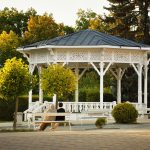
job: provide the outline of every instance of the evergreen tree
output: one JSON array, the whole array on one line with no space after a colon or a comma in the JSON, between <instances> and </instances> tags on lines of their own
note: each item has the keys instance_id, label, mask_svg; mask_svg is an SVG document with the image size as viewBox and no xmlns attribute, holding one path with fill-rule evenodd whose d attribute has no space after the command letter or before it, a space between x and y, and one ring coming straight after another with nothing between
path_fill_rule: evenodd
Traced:
<instances>
[{"instance_id":1,"label":"evergreen tree","mask_svg":"<svg viewBox=\"0 0 150 150\"><path fill-rule=\"evenodd\" d=\"M109 24L109 26L108 33L119 36L125 38L130 39L134 39L135 31L135 26L137 26L137 22L138 22L136 15L135 17L135 12L133 11L135 8L135 7L134 3L131 3L130 0L108 0L110 3L110 7L103 7L110 12L110 14L109 16L105 16L104 22Z\"/></svg>"},{"instance_id":2,"label":"evergreen tree","mask_svg":"<svg viewBox=\"0 0 150 150\"><path fill-rule=\"evenodd\" d=\"M136 7L135 11L137 15L138 23L137 32L136 36L137 40L139 40L146 44L150 44L150 19L149 11L150 7L150 0L132 0L132 2L134 2Z\"/></svg>"},{"instance_id":3,"label":"evergreen tree","mask_svg":"<svg viewBox=\"0 0 150 150\"><path fill-rule=\"evenodd\" d=\"M109 16L105 16L104 22L109 24L109 28L108 32L114 35L115 35L129 39L136 40L143 43L148 44L150 44L150 37L149 33L150 27L150 18L149 14L150 2L149 0L108 0L110 3L110 7L103 7L110 12Z\"/></svg>"}]
</instances>

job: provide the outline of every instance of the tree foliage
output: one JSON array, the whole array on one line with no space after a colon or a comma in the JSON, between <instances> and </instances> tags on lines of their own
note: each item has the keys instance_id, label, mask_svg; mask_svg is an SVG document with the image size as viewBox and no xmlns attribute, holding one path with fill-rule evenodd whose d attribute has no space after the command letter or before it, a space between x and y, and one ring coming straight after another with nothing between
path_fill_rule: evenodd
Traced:
<instances>
[{"instance_id":1,"label":"tree foliage","mask_svg":"<svg viewBox=\"0 0 150 150\"><path fill-rule=\"evenodd\" d=\"M15 97L15 98L21 95L26 93L31 87L31 77L28 70L28 65L25 64L22 60L23 59L18 59L18 60L15 58L11 58L13 59L8 59L5 64L4 67L0 69L0 92L1 94L4 98Z\"/></svg>"},{"instance_id":2,"label":"tree foliage","mask_svg":"<svg viewBox=\"0 0 150 150\"><path fill-rule=\"evenodd\" d=\"M24 35L24 39L26 43L31 43L39 41L44 40L50 39L64 34L62 31L63 24L62 26L62 24L58 25L53 18L52 15L49 15L45 13L43 16L30 16L30 18L27 24L28 24L28 29L29 30L25 31Z\"/></svg>"},{"instance_id":3,"label":"tree foliage","mask_svg":"<svg viewBox=\"0 0 150 150\"><path fill-rule=\"evenodd\" d=\"M3 31L0 35L0 65L3 66L4 62L8 59L10 59L14 57L20 57L22 56L18 51L17 53L16 48L20 46L20 38L12 31L11 30L8 34L6 31Z\"/></svg>"},{"instance_id":4,"label":"tree foliage","mask_svg":"<svg viewBox=\"0 0 150 150\"><path fill-rule=\"evenodd\" d=\"M135 33L135 31L130 29L133 28L135 26L137 26L137 19L135 15L134 14L133 10L135 9L135 5L128 0L122 0L124 1L118 0L108 0L110 3L110 7L103 7L106 9L111 12L110 13L109 16L105 16L104 22L105 21L108 25L109 27L108 32L114 35L116 35L125 38L130 39L134 39Z\"/></svg>"},{"instance_id":5,"label":"tree foliage","mask_svg":"<svg viewBox=\"0 0 150 150\"><path fill-rule=\"evenodd\" d=\"M36 15L36 11L32 8L28 9L26 12L20 11L19 11L15 8L10 8L6 7L2 10L0 10L0 33L4 32L2 31L10 32L10 30L11 30L17 34L17 35L21 36L23 33L27 28L27 22L30 16L34 16Z\"/></svg>"},{"instance_id":6,"label":"tree foliage","mask_svg":"<svg viewBox=\"0 0 150 150\"><path fill-rule=\"evenodd\" d=\"M59 97L68 95L74 91L75 90L76 80L77 80L76 77L72 71L68 68L64 68L64 67L60 65L55 65L55 64L50 66L46 69L43 69L41 75L41 81L42 89L49 95L57 94L58 96Z\"/></svg>"},{"instance_id":7,"label":"tree foliage","mask_svg":"<svg viewBox=\"0 0 150 150\"><path fill-rule=\"evenodd\" d=\"M109 28L108 32L114 35L119 35L117 36L123 37L129 39L136 40L148 44L150 44L150 37L149 33L150 29L150 19L149 15L150 1L148 0L108 0L110 3L110 7L103 7L106 9L110 12L109 16L105 16L105 24L106 22L109 26Z\"/></svg>"},{"instance_id":8,"label":"tree foliage","mask_svg":"<svg viewBox=\"0 0 150 150\"><path fill-rule=\"evenodd\" d=\"M97 30L102 32L106 32L107 26L108 25L104 23L103 20L102 16L97 14L93 11L89 9L87 11L80 9L79 9L77 13L78 17L78 19L76 21L76 30L81 30L88 29Z\"/></svg>"},{"instance_id":9,"label":"tree foliage","mask_svg":"<svg viewBox=\"0 0 150 150\"><path fill-rule=\"evenodd\" d=\"M0 69L0 96L6 99L11 98L15 99L16 101L15 114L14 118L14 122L13 126L15 130L16 128L16 121L17 123L16 117L18 109L18 97L23 94L27 93L31 88L32 87L31 80L32 79L30 73L29 75L28 67L21 59L11 58L13 59L8 59L5 64L4 67Z\"/></svg>"}]
</instances>

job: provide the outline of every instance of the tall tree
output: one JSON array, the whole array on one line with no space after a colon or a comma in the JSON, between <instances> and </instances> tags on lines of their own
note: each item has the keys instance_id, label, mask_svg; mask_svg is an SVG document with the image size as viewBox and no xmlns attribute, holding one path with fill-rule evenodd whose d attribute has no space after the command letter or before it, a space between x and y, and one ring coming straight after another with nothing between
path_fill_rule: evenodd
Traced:
<instances>
[{"instance_id":1,"label":"tall tree","mask_svg":"<svg viewBox=\"0 0 150 150\"><path fill-rule=\"evenodd\" d=\"M20 46L20 38L12 31L11 31L8 33L5 32L7 31L3 31L0 35L0 66L3 66L4 62L8 59L15 57L19 58L20 56L21 58L22 54L16 51L16 48Z\"/></svg>"},{"instance_id":2,"label":"tall tree","mask_svg":"<svg viewBox=\"0 0 150 150\"><path fill-rule=\"evenodd\" d=\"M30 18L28 22L28 28L27 26L28 30L26 32L25 30L24 37L25 43L30 43L37 42L37 41L50 39L64 34L62 30L62 24L58 25L53 18L53 16L51 15L49 15L45 13L43 16L30 16Z\"/></svg>"},{"instance_id":3,"label":"tall tree","mask_svg":"<svg viewBox=\"0 0 150 150\"><path fill-rule=\"evenodd\" d=\"M78 17L78 19L76 21L76 30L81 30L88 29L97 30L103 32L105 32L107 28L107 24L104 23L103 20L102 16L95 13L94 11L90 10L84 11L86 10L79 9L77 13Z\"/></svg>"},{"instance_id":4,"label":"tall tree","mask_svg":"<svg viewBox=\"0 0 150 150\"><path fill-rule=\"evenodd\" d=\"M105 22L109 24L109 28L108 32L112 34L117 35L122 37L139 41L143 43L150 44L150 32L149 34L150 28L150 15L149 17L150 1L148 0L108 0L110 3L110 7L103 7L106 9L110 12L109 16L105 16Z\"/></svg>"},{"instance_id":5,"label":"tall tree","mask_svg":"<svg viewBox=\"0 0 150 150\"><path fill-rule=\"evenodd\" d=\"M135 4L136 8L135 13L137 13L138 25L137 31L137 35L136 35L138 40L142 40L144 42L142 43L150 44L150 13L149 15L150 11L149 13L150 7L150 1L148 0L133 0L131 1Z\"/></svg>"},{"instance_id":6,"label":"tall tree","mask_svg":"<svg viewBox=\"0 0 150 150\"><path fill-rule=\"evenodd\" d=\"M13 127L14 131L16 128L17 117L18 105L19 100L18 97L28 92L32 85L31 84L31 78L32 80L30 73L29 75L28 66L26 64L25 65L21 59L11 58L13 59L8 59L5 64L3 68L0 69L0 93L2 97L6 99L10 98L14 98L16 101L15 111Z\"/></svg>"},{"instance_id":7,"label":"tall tree","mask_svg":"<svg viewBox=\"0 0 150 150\"><path fill-rule=\"evenodd\" d=\"M34 16L36 15L36 11L32 8L31 8L25 12L21 11L19 12L16 8L12 8L10 9L6 7L2 10L0 10L0 33L2 33L4 31L9 32L11 30L17 34L17 35L21 36L23 33L27 28L27 23L30 16Z\"/></svg>"},{"instance_id":8,"label":"tall tree","mask_svg":"<svg viewBox=\"0 0 150 150\"><path fill-rule=\"evenodd\" d=\"M135 37L135 31L134 27L137 26L138 21L136 16L135 15L133 10L135 9L135 5L134 3L130 3L130 0L108 0L110 3L110 7L103 7L111 13L107 16L105 14L105 18L104 20L106 24L107 22L109 26L108 33L119 36L125 38L130 39L134 39Z\"/></svg>"},{"instance_id":9,"label":"tall tree","mask_svg":"<svg viewBox=\"0 0 150 150\"><path fill-rule=\"evenodd\" d=\"M65 35L70 34L75 32L75 29L73 27L65 25L63 28L63 30Z\"/></svg>"},{"instance_id":10,"label":"tall tree","mask_svg":"<svg viewBox=\"0 0 150 150\"><path fill-rule=\"evenodd\" d=\"M87 10L87 11L80 9L79 9L77 13L78 19L76 21L76 28L77 30L81 30L88 29L90 24L90 20L96 17L97 14L91 10Z\"/></svg>"}]
</instances>

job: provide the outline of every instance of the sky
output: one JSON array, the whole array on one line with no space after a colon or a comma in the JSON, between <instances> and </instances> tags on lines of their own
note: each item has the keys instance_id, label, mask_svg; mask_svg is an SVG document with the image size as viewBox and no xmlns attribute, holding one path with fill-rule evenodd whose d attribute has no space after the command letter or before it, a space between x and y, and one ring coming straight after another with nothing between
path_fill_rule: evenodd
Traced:
<instances>
[{"instance_id":1,"label":"sky","mask_svg":"<svg viewBox=\"0 0 150 150\"><path fill-rule=\"evenodd\" d=\"M5 7L9 7L9 8L13 7L20 11L20 10L27 11L29 7L30 8L34 8L37 12L37 13L41 15L46 12L49 14L53 13L53 17L57 23L64 23L65 25L74 26L75 26L75 21L77 18L77 14L76 14L80 8L84 10L90 9L99 14L103 15L104 12L106 12L103 8L103 6L108 6L108 4L107 0L0 0L0 10L4 9Z\"/></svg>"}]
</instances>

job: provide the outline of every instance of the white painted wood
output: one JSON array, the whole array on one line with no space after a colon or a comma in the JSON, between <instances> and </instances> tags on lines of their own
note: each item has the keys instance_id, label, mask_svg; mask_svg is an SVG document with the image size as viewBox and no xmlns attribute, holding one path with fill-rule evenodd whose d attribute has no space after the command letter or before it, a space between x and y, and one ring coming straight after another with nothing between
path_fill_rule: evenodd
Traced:
<instances>
[{"instance_id":1,"label":"white painted wood","mask_svg":"<svg viewBox=\"0 0 150 150\"><path fill-rule=\"evenodd\" d=\"M76 65L75 72L77 79L76 83L75 96L75 102L78 102L79 100L79 93L78 89L79 75L79 69Z\"/></svg>"},{"instance_id":2,"label":"white painted wood","mask_svg":"<svg viewBox=\"0 0 150 150\"><path fill-rule=\"evenodd\" d=\"M117 82L117 103L121 103L121 76L122 70L123 69L119 68L117 70L117 77L118 75Z\"/></svg>"},{"instance_id":3,"label":"white painted wood","mask_svg":"<svg viewBox=\"0 0 150 150\"><path fill-rule=\"evenodd\" d=\"M148 67L146 63L144 66L144 103L147 107L147 87L148 73Z\"/></svg>"},{"instance_id":4,"label":"white painted wood","mask_svg":"<svg viewBox=\"0 0 150 150\"><path fill-rule=\"evenodd\" d=\"M113 62L109 62L109 63L105 69L103 73L103 77L105 75L112 63Z\"/></svg>"},{"instance_id":5,"label":"white painted wood","mask_svg":"<svg viewBox=\"0 0 150 150\"><path fill-rule=\"evenodd\" d=\"M55 93L53 96L53 103L56 109L56 107L57 103L56 105L57 101L56 102L57 95Z\"/></svg>"},{"instance_id":6,"label":"white painted wood","mask_svg":"<svg viewBox=\"0 0 150 150\"><path fill-rule=\"evenodd\" d=\"M104 65L106 65L102 62L100 62L99 66L100 64L100 108L103 109L103 81L104 69Z\"/></svg>"},{"instance_id":7,"label":"white painted wood","mask_svg":"<svg viewBox=\"0 0 150 150\"><path fill-rule=\"evenodd\" d=\"M115 72L113 69L110 69L110 71L115 77L117 81L117 103L121 103L121 80L124 74L126 68L122 69L121 68L117 68L116 70L115 68Z\"/></svg>"},{"instance_id":8,"label":"white painted wood","mask_svg":"<svg viewBox=\"0 0 150 150\"><path fill-rule=\"evenodd\" d=\"M42 69L42 67L40 66L38 66L39 80L39 102L42 103L43 103L43 91L41 87L41 80L40 76Z\"/></svg>"},{"instance_id":9,"label":"white painted wood","mask_svg":"<svg viewBox=\"0 0 150 150\"><path fill-rule=\"evenodd\" d=\"M142 107L142 67L144 67L140 64L138 64L138 102Z\"/></svg>"},{"instance_id":10,"label":"white painted wood","mask_svg":"<svg viewBox=\"0 0 150 150\"><path fill-rule=\"evenodd\" d=\"M81 78L87 70L87 68L84 68L84 69L81 73L78 78L79 81Z\"/></svg>"},{"instance_id":11,"label":"white painted wood","mask_svg":"<svg viewBox=\"0 0 150 150\"><path fill-rule=\"evenodd\" d=\"M90 62L90 63L96 71L100 77L100 75L101 75L99 70L97 68L93 62Z\"/></svg>"},{"instance_id":12,"label":"white painted wood","mask_svg":"<svg viewBox=\"0 0 150 150\"><path fill-rule=\"evenodd\" d=\"M28 106L28 110L31 106L32 100L32 88L29 92ZM29 64L29 72L32 76L36 65L34 64Z\"/></svg>"}]
</instances>

